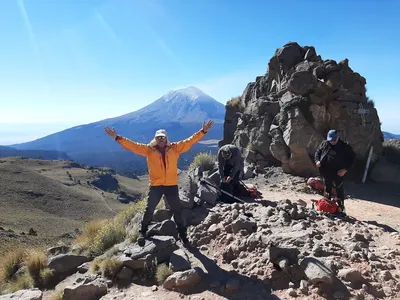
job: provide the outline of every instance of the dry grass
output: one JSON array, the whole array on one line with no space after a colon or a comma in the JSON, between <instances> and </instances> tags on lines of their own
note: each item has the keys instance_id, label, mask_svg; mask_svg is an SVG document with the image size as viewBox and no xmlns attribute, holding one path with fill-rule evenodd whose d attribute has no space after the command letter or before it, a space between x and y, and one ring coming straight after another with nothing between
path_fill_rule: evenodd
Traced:
<instances>
[{"instance_id":1,"label":"dry grass","mask_svg":"<svg viewBox=\"0 0 400 300\"><path fill-rule=\"evenodd\" d=\"M3 192L0 196L0 217L2 225L6 230L12 229L13 233L6 232L0 244L0 258L10 250L22 247L30 248L40 246L49 247L57 243L60 239L66 243L71 243L72 239L67 236L60 238L61 234L69 234L75 237L75 229L82 229L87 221L110 218L115 215L107 206L105 202L118 213L129 206L116 200L117 194L104 192L103 199L100 191L96 191L94 187L85 183L91 182L97 177L96 168L93 173L85 169L73 167L67 168L71 163L63 161L50 161L27 159L23 160L16 158L4 158L0 164L0 188ZM118 175L113 175L119 181L123 181L119 188L129 194L133 194L138 191L143 192L148 189L148 182L145 177L135 180ZM37 236L26 235L31 227L38 232ZM67 171L74 178L81 181L81 186L70 180Z\"/></svg>"},{"instance_id":2,"label":"dry grass","mask_svg":"<svg viewBox=\"0 0 400 300\"><path fill-rule=\"evenodd\" d=\"M14 292L23 289L42 286L48 282L52 277L52 273L50 269L46 268L47 262L47 257L45 253L42 249L19 249L19 250L11 252L5 256L0 267L1 272L0 285L0 293L9 292Z\"/></svg>"},{"instance_id":3,"label":"dry grass","mask_svg":"<svg viewBox=\"0 0 400 300\"><path fill-rule=\"evenodd\" d=\"M51 300L62 300L63 296L63 290L58 290L60 291L55 291L51 294L50 299Z\"/></svg>"},{"instance_id":4,"label":"dry grass","mask_svg":"<svg viewBox=\"0 0 400 300\"><path fill-rule=\"evenodd\" d=\"M95 220L87 223L83 230L82 234L75 239L74 244L79 245L81 250L85 251L85 250L89 249L92 244L93 244L96 237L106 224L106 220Z\"/></svg>"},{"instance_id":5,"label":"dry grass","mask_svg":"<svg viewBox=\"0 0 400 300\"><path fill-rule=\"evenodd\" d=\"M122 265L122 262L114 258L96 258L92 263L89 271L94 274L100 274L104 276L105 278L110 279L114 279L121 269Z\"/></svg>"},{"instance_id":6,"label":"dry grass","mask_svg":"<svg viewBox=\"0 0 400 300\"><path fill-rule=\"evenodd\" d=\"M159 265L158 265L156 273L156 279L159 285L163 284L166 279L167 278L174 273L173 272L166 264L161 264Z\"/></svg>"},{"instance_id":7,"label":"dry grass","mask_svg":"<svg viewBox=\"0 0 400 300\"><path fill-rule=\"evenodd\" d=\"M189 170L193 170L194 169L199 168L203 171L209 171L213 169L215 165L216 160L216 156L205 152L201 152L203 153L200 153L195 157L193 161L189 167Z\"/></svg>"},{"instance_id":8,"label":"dry grass","mask_svg":"<svg viewBox=\"0 0 400 300\"><path fill-rule=\"evenodd\" d=\"M11 279L12 277L18 270L22 265L25 255L25 249L17 249L14 251L12 251L5 255L2 262L0 266L0 281L7 281Z\"/></svg>"},{"instance_id":9,"label":"dry grass","mask_svg":"<svg viewBox=\"0 0 400 300\"><path fill-rule=\"evenodd\" d=\"M147 199L145 198L131 205L125 210L121 212L112 219L97 221L93 221L88 223L83 232L82 235L77 237L74 244L79 244L81 251L87 254L95 256L101 255L111 248L116 244L121 243L128 236L133 240L137 234L136 232L127 232L126 227L137 214L143 212L146 206Z\"/></svg>"},{"instance_id":10,"label":"dry grass","mask_svg":"<svg viewBox=\"0 0 400 300\"><path fill-rule=\"evenodd\" d=\"M128 238L131 243L136 243L139 236L139 232L137 231L133 232L131 232L128 234Z\"/></svg>"},{"instance_id":11,"label":"dry grass","mask_svg":"<svg viewBox=\"0 0 400 300\"><path fill-rule=\"evenodd\" d=\"M135 215L139 213L144 211L147 203L147 197L135 203L130 205L129 208L128 208L121 212L114 218L117 223L120 223L124 225L128 225L129 223Z\"/></svg>"},{"instance_id":12,"label":"dry grass","mask_svg":"<svg viewBox=\"0 0 400 300\"><path fill-rule=\"evenodd\" d=\"M229 106L234 107L241 108L241 97L239 96L235 97L234 97L229 100L226 105Z\"/></svg>"},{"instance_id":13,"label":"dry grass","mask_svg":"<svg viewBox=\"0 0 400 300\"><path fill-rule=\"evenodd\" d=\"M101 263L101 267L100 269L103 276L108 279L114 279L121 269L122 265L122 262L116 259L112 258L108 259L106 259Z\"/></svg>"},{"instance_id":14,"label":"dry grass","mask_svg":"<svg viewBox=\"0 0 400 300\"><path fill-rule=\"evenodd\" d=\"M27 268L28 272L31 276L33 278L39 280L40 277L41 279L41 271L46 267L48 260L47 262L47 257L45 253L41 250L31 249L32 250L28 250L27 254L24 260L24 264Z\"/></svg>"},{"instance_id":15,"label":"dry grass","mask_svg":"<svg viewBox=\"0 0 400 300\"><path fill-rule=\"evenodd\" d=\"M102 254L116 244L123 242L126 236L126 230L123 224L117 222L110 219L110 222L101 229L94 238L93 243L89 245L89 253L92 255L97 256Z\"/></svg>"},{"instance_id":16,"label":"dry grass","mask_svg":"<svg viewBox=\"0 0 400 300\"><path fill-rule=\"evenodd\" d=\"M43 285L47 285L49 282L53 277L53 272L52 270L48 268L45 268L41 270L39 275L42 283Z\"/></svg>"},{"instance_id":17,"label":"dry grass","mask_svg":"<svg viewBox=\"0 0 400 300\"><path fill-rule=\"evenodd\" d=\"M249 150L253 151L257 151L257 149L252 143L248 143L247 147L245 147Z\"/></svg>"},{"instance_id":18,"label":"dry grass","mask_svg":"<svg viewBox=\"0 0 400 300\"><path fill-rule=\"evenodd\" d=\"M28 273L25 273L13 280L8 282L3 285L2 293L13 293L19 290L32 288L36 285L33 279Z\"/></svg>"}]
</instances>

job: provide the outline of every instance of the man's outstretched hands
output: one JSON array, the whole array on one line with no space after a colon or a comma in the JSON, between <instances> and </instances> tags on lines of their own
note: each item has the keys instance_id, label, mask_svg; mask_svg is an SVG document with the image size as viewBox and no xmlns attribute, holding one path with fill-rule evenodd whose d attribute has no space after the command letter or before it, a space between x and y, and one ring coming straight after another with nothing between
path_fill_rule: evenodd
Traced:
<instances>
[{"instance_id":1,"label":"man's outstretched hands","mask_svg":"<svg viewBox=\"0 0 400 300\"><path fill-rule=\"evenodd\" d=\"M205 133L206 132L213 126L214 122L213 120L209 120L206 124L206 122L203 122L202 129Z\"/></svg>"},{"instance_id":2,"label":"man's outstretched hands","mask_svg":"<svg viewBox=\"0 0 400 300\"><path fill-rule=\"evenodd\" d=\"M114 139L117 137L117 134L115 129L114 128L110 129L109 127L106 127L104 128L106 133L111 137Z\"/></svg>"}]
</instances>

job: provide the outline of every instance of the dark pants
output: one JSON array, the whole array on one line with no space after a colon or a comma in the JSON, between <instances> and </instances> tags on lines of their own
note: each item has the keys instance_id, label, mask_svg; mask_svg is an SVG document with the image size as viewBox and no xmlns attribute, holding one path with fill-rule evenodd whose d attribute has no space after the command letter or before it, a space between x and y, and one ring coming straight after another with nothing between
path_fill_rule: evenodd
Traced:
<instances>
[{"instance_id":1,"label":"dark pants","mask_svg":"<svg viewBox=\"0 0 400 300\"><path fill-rule=\"evenodd\" d=\"M332 194L332 191L333 183L335 183L336 192L336 196L340 199L339 205L340 205L342 209L344 206L344 198L345 200L344 193L344 178L337 175L337 171L335 171L325 170L321 172L322 177L323 175L325 186L325 193L329 195L330 198Z\"/></svg>"},{"instance_id":2,"label":"dark pants","mask_svg":"<svg viewBox=\"0 0 400 300\"><path fill-rule=\"evenodd\" d=\"M232 166L228 165L227 164L224 168L224 177L226 177L230 176L232 179L230 183L222 182L223 178L221 178L221 183L220 188L225 191L233 195L238 188L239 184L240 185L239 181L240 171L236 172L236 174L229 175L231 174L231 172ZM237 202L235 199L229 196L224 193L221 193L220 201L221 201L225 203L232 203Z\"/></svg>"},{"instance_id":3,"label":"dark pants","mask_svg":"<svg viewBox=\"0 0 400 300\"><path fill-rule=\"evenodd\" d=\"M149 225L152 220L153 214L155 210L163 195L165 196L165 199L173 213L175 222L177 226L179 234L185 231L181 213L181 208L179 196L179 190L177 185L173 186L150 186L149 190L148 195L147 203L141 226L141 232L144 233L147 231Z\"/></svg>"}]
</instances>

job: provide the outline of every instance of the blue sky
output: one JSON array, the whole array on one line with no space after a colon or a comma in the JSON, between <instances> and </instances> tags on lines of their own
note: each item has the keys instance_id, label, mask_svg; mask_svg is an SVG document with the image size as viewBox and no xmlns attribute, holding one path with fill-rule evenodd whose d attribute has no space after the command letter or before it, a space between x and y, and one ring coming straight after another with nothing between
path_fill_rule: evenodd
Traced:
<instances>
[{"instance_id":1,"label":"blue sky","mask_svg":"<svg viewBox=\"0 0 400 300\"><path fill-rule=\"evenodd\" d=\"M196 86L223 103L233 96L240 95L250 81L265 73L269 59L277 49L289 41L295 41L303 46L312 44L323 59L349 59L350 68L367 78L368 95L375 101L384 130L400 133L398 102L400 98L400 0L334 0L253 1L202 0L11 0L0 2L0 61L0 96L1 100L0 121L0 145L26 141L76 125L88 123L134 111L153 101L170 90L190 85Z\"/></svg>"}]
</instances>

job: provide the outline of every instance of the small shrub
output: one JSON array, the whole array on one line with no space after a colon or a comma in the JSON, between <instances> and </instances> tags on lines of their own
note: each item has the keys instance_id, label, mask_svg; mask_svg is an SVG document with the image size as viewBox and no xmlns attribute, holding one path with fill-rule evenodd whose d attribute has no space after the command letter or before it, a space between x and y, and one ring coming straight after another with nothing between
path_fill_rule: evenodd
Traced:
<instances>
[{"instance_id":1,"label":"small shrub","mask_svg":"<svg viewBox=\"0 0 400 300\"><path fill-rule=\"evenodd\" d=\"M100 266L100 269L103 276L108 279L114 279L121 269L122 265L122 262L118 260L113 258L111 258L103 260Z\"/></svg>"},{"instance_id":2,"label":"small shrub","mask_svg":"<svg viewBox=\"0 0 400 300\"><path fill-rule=\"evenodd\" d=\"M74 242L76 244L80 244L82 249L88 249L93 242L98 233L105 225L106 221L104 220L96 220L88 222L84 228L83 233L79 236L78 236Z\"/></svg>"},{"instance_id":3,"label":"small shrub","mask_svg":"<svg viewBox=\"0 0 400 300\"><path fill-rule=\"evenodd\" d=\"M102 258L97 258L93 260L93 261L90 265L89 272L93 274L101 274L101 265L104 259Z\"/></svg>"},{"instance_id":4,"label":"small shrub","mask_svg":"<svg viewBox=\"0 0 400 300\"><path fill-rule=\"evenodd\" d=\"M8 293L13 293L20 290L25 289L30 289L34 287L35 283L33 279L28 272L23 274L5 285L5 291Z\"/></svg>"},{"instance_id":5,"label":"small shrub","mask_svg":"<svg viewBox=\"0 0 400 300\"><path fill-rule=\"evenodd\" d=\"M173 274L173 271L165 264L160 264L157 268L156 275L156 279L159 285L163 284L166 279L171 275Z\"/></svg>"},{"instance_id":6,"label":"small shrub","mask_svg":"<svg viewBox=\"0 0 400 300\"><path fill-rule=\"evenodd\" d=\"M374 100L368 97L366 97L366 100L368 104L372 105L373 108L375 108L375 104Z\"/></svg>"},{"instance_id":7,"label":"small shrub","mask_svg":"<svg viewBox=\"0 0 400 300\"><path fill-rule=\"evenodd\" d=\"M121 212L112 219L97 221L92 221L87 224L83 231L82 235L78 236L74 242L76 244L80 246L80 253L85 252L90 255L98 256L104 253L115 245L123 241L128 234L126 228L134 216L144 211L148 200L145 198L129 206L129 208Z\"/></svg>"},{"instance_id":8,"label":"small shrub","mask_svg":"<svg viewBox=\"0 0 400 300\"><path fill-rule=\"evenodd\" d=\"M189 167L189 170L193 170L194 169L199 168L203 171L209 171L213 169L215 164L216 158L216 156L205 152L201 152L203 153L200 153L195 157L193 161Z\"/></svg>"},{"instance_id":9,"label":"small shrub","mask_svg":"<svg viewBox=\"0 0 400 300\"><path fill-rule=\"evenodd\" d=\"M132 243L136 243L139 235L139 232L137 231L133 231L135 232L130 232L128 235L129 241Z\"/></svg>"},{"instance_id":10,"label":"small shrub","mask_svg":"<svg viewBox=\"0 0 400 300\"><path fill-rule=\"evenodd\" d=\"M53 272L52 270L48 268L45 268L41 270L39 276L40 274L40 278L41 284L46 285L50 282L53 277Z\"/></svg>"},{"instance_id":11,"label":"small shrub","mask_svg":"<svg viewBox=\"0 0 400 300\"><path fill-rule=\"evenodd\" d=\"M248 143L247 148L246 146L247 149L252 151L256 151L257 149L252 143Z\"/></svg>"},{"instance_id":12,"label":"small shrub","mask_svg":"<svg viewBox=\"0 0 400 300\"><path fill-rule=\"evenodd\" d=\"M3 261L0 266L0 281L6 281L11 279L12 277L18 270L22 265L23 260L25 255L25 250L23 249L18 249L11 252L10 252L4 256Z\"/></svg>"},{"instance_id":13,"label":"small shrub","mask_svg":"<svg viewBox=\"0 0 400 300\"><path fill-rule=\"evenodd\" d=\"M144 267L139 274L139 277L146 280L153 280L156 276L156 274L158 266L157 259L156 259L152 261L150 265L147 265L147 263L145 263Z\"/></svg>"},{"instance_id":14,"label":"small shrub","mask_svg":"<svg viewBox=\"0 0 400 300\"><path fill-rule=\"evenodd\" d=\"M89 271L94 274L100 274L104 276L105 278L110 279L114 279L115 277L119 272L122 266L122 262L114 258L96 258L92 263Z\"/></svg>"},{"instance_id":15,"label":"small shrub","mask_svg":"<svg viewBox=\"0 0 400 300\"><path fill-rule=\"evenodd\" d=\"M139 213L144 212L147 202L147 198L143 198L143 199L137 202L132 204L125 210L121 212L116 216L115 217L115 221L124 225L127 226L134 216L135 216Z\"/></svg>"},{"instance_id":16,"label":"small shrub","mask_svg":"<svg viewBox=\"0 0 400 300\"><path fill-rule=\"evenodd\" d=\"M97 256L102 254L116 244L121 242L125 239L126 235L126 231L124 225L118 222L111 222L102 228L97 234L89 248L89 254Z\"/></svg>"},{"instance_id":17,"label":"small shrub","mask_svg":"<svg viewBox=\"0 0 400 300\"><path fill-rule=\"evenodd\" d=\"M50 300L62 300L64 291L62 290L58 290L60 291L54 291L50 297Z\"/></svg>"},{"instance_id":18,"label":"small shrub","mask_svg":"<svg viewBox=\"0 0 400 300\"><path fill-rule=\"evenodd\" d=\"M241 97L239 96L235 97L234 97L229 100L226 105L228 106L237 107L239 108L241 105Z\"/></svg>"},{"instance_id":19,"label":"small shrub","mask_svg":"<svg viewBox=\"0 0 400 300\"><path fill-rule=\"evenodd\" d=\"M47 257L45 253L41 251L37 250L29 250L24 260L24 264L26 265L28 272L34 279L39 278L40 278L40 274L42 270L46 267L47 263Z\"/></svg>"}]
</instances>

